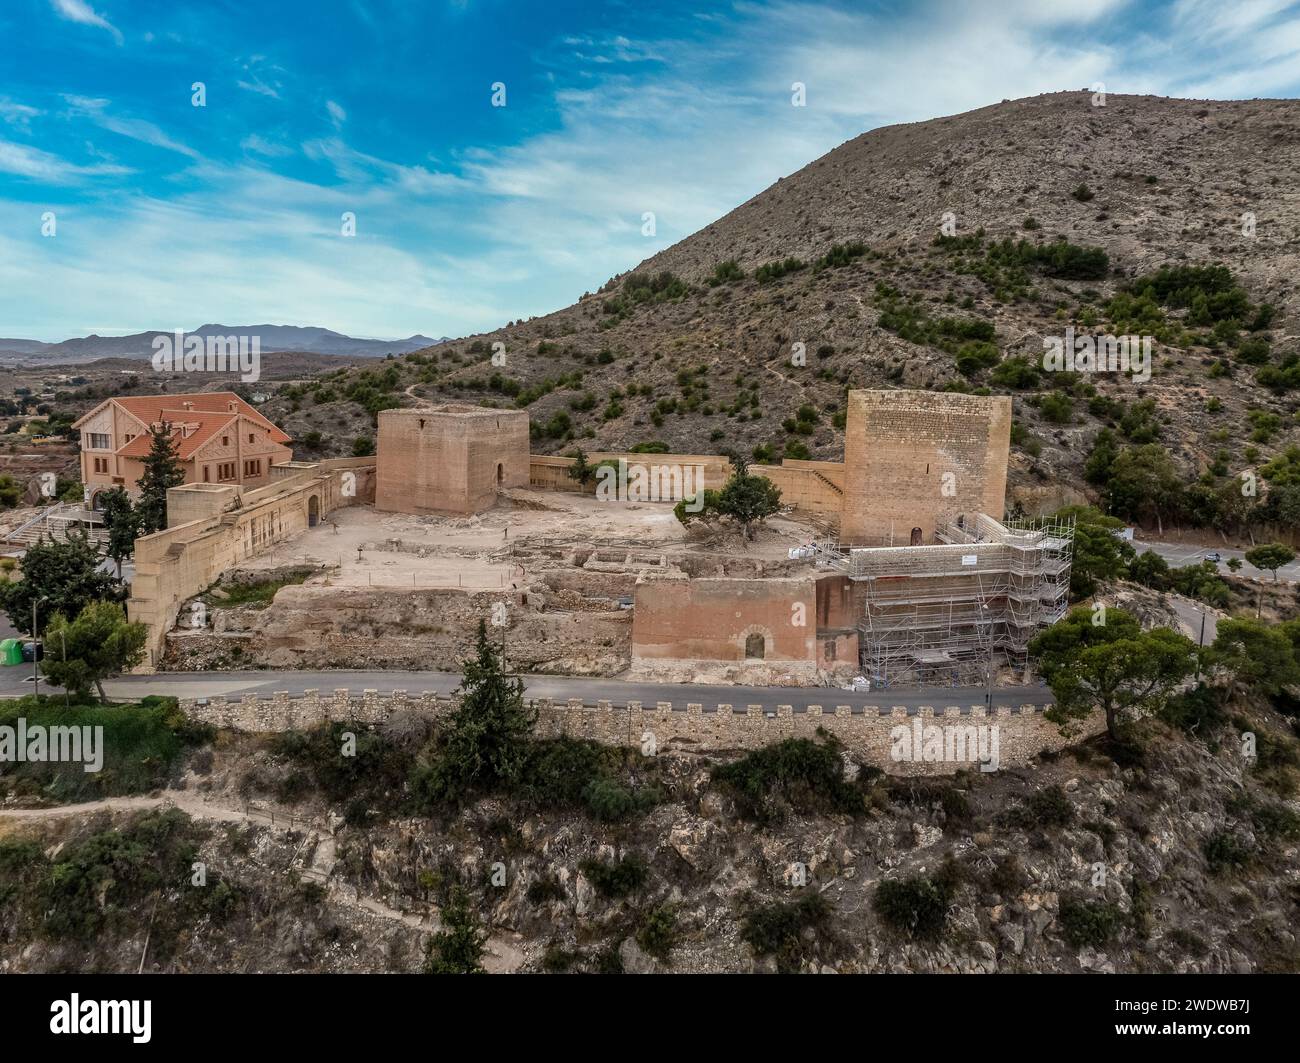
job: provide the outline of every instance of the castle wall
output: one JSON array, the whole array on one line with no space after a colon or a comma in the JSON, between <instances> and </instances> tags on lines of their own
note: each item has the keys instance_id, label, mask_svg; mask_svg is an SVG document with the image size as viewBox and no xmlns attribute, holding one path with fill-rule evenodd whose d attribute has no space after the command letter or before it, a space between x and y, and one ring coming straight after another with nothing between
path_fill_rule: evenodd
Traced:
<instances>
[{"instance_id":1,"label":"castle wall","mask_svg":"<svg viewBox=\"0 0 1300 1063\"><path fill-rule=\"evenodd\" d=\"M843 487L845 472L845 463L785 459L780 465L750 465L750 472L766 477L781 491L781 503L806 512L839 517L844 505Z\"/></svg>"},{"instance_id":2,"label":"castle wall","mask_svg":"<svg viewBox=\"0 0 1300 1063\"><path fill-rule=\"evenodd\" d=\"M656 749L722 752L751 750L792 738L814 739L821 728L834 735L858 758L895 775L947 775L963 769L978 770L970 759L926 759L918 753L898 759L902 736L915 751L918 724L923 742L930 727L962 732L967 741L973 728L996 729L999 768L1025 766L1043 752L1056 751L1106 728L1099 712L1079 722L1079 731L1067 739L1038 706L996 707L936 704L911 710L890 705L885 694L878 704L858 705L759 706L712 702L709 688L701 688L701 702L615 705L605 700L586 705L580 700L535 702L539 714L534 733L541 738L565 736L642 749L646 735L653 735ZM249 694L239 698L182 699L179 706L191 718L214 726L258 733L303 730L333 721L379 724L395 713L417 712L445 722L457 703L450 696L424 693L363 691L359 696L344 688L326 694L313 690L296 697L282 692L265 697Z\"/></svg>"},{"instance_id":3,"label":"castle wall","mask_svg":"<svg viewBox=\"0 0 1300 1063\"><path fill-rule=\"evenodd\" d=\"M135 574L127 607L130 620L147 624L149 657L144 668L151 669L162 656L167 631L174 625L180 604L214 584L226 570L304 532L314 511L319 518L336 508L374 499L374 458L327 459L293 476L241 494L238 507L179 524L169 524L168 529L135 540ZM218 497L205 495L193 505L203 505ZM169 491L169 515L173 509Z\"/></svg>"},{"instance_id":4,"label":"castle wall","mask_svg":"<svg viewBox=\"0 0 1300 1063\"><path fill-rule=\"evenodd\" d=\"M962 513L987 513L1000 520L1004 511L1012 409L1012 399L936 392L859 390L848 393L844 488L840 541L860 545L908 545L913 528L919 528L922 543L934 542L935 528Z\"/></svg>"},{"instance_id":5,"label":"castle wall","mask_svg":"<svg viewBox=\"0 0 1300 1063\"><path fill-rule=\"evenodd\" d=\"M526 411L450 405L442 407L388 410L380 412L376 461L378 472L375 507L381 511L410 513L443 512L471 514L493 506L498 489L529 486L529 421Z\"/></svg>"},{"instance_id":6,"label":"castle wall","mask_svg":"<svg viewBox=\"0 0 1300 1063\"><path fill-rule=\"evenodd\" d=\"M810 579L771 579L759 580L709 578L684 580L649 580L636 584L632 642L633 659L724 661L746 661L748 642L755 635L762 637L764 661L815 662L817 657L814 582Z\"/></svg>"}]
</instances>

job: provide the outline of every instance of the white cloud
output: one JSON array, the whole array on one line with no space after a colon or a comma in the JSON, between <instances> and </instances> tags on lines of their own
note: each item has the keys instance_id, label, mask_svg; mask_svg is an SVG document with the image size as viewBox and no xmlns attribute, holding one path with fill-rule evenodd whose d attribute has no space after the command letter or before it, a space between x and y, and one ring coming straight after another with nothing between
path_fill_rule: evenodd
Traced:
<instances>
[{"instance_id":1,"label":"white cloud","mask_svg":"<svg viewBox=\"0 0 1300 1063\"><path fill-rule=\"evenodd\" d=\"M241 140L240 145L244 150L252 152L268 157L283 157L293 154L292 149L285 145L270 141L257 134L250 134Z\"/></svg>"},{"instance_id":2,"label":"white cloud","mask_svg":"<svg viewBox=\"0 0 1300 1063\"><path fill-rule=\"evenodd\" d=\"M347 114L343 107L333 100L326 100L326 108L332 121L336 128L340 128L346 120Z\"/></svg>"},{"instance_id":3,"label":"white cloud","mask_svg":"<svg viewBox=\"0 0 1300 1063\"><path fill-rule=\"evenodd\" d=\"M117 175L123 175L131 172L128 168L106 163L84 166L72 163L54 154L32 147L0 139L0 171L45 182L60 184L71 183L83 177Z\"/></svg>"},{"instance_id":4,"label":"white cloud","mask_svg":"<svg viewBox=\"0 0 1300 1063\"><path fill-rule=\"evenodd\" d=\"M51 6L60 17L66 20L107 30L113 35L119 45L123 43L123 34L105 18L96 12L83 0L51 0Z\"/></svg>"},{"instance_id":5,"label":"white cloud","mask_svg":"<svg viewBox=\"0 0 1300 1063\"><path fill-rule=\"evenodd\" d=\"M199 158L199 152L174 140L156 125L143 119L121 117L107 113L110 100L65 94L64 99L70 105L69 116L89 119L108 131L166 150L175 152L191 158Z\"/></svg>"},{"instance_id":6,"label":"white cloud","mask_svg":"<svg viewBox=\"0 0 1300 1063\"><path fill-rule=\"evenodd\" d=\"M7 123L25 131L30 129L31 119L40 116L43 112L38 109L4 97L0 97L0 119Z\"/></svg>"}]
</instances>

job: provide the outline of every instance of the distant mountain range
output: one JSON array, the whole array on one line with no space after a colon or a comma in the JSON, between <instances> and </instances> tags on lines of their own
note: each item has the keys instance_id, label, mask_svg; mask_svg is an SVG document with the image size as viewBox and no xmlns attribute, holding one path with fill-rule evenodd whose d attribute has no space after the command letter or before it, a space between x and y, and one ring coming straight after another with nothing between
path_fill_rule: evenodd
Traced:
<instances>
[{"instance_id":1,"label":"distant mountain range","mask_svg":"<svg viewBox=\"0 0 1300 1063\"><path fill-rule=\"evenodd\" d=\"M336 356L379 357L389 354L405 354L442 341L419 334L402 339L389 340L351 337L325 328L268 324L239 326L206 324L197 329L187 331L185 335L258 337L262 353L290 351ZM108 358L150 358L154 352L154 338L171 332L148 331L124 336L86 336L52 343L20 338L0 338L0 361L28 364L77 364Z\"/></svg>"}]
</instances>

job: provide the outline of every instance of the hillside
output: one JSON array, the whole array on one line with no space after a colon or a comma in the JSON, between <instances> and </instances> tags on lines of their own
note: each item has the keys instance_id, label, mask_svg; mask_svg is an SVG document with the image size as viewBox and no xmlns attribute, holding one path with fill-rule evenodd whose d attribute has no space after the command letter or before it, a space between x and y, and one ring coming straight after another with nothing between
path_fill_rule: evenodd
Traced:
<instances>
[{"instance_id":1,"label":"hillside","mask_svg":"<svg viewBox=\"0 0 1300 1063\"><path fill-rule=\"evenodd\" d=\"M534 423L534 449L545 452L624 447L656 440L685 453L733 449L761 456L840 456L845 389L886 386L988 390L1016 397L1012 495L1030 511L1101 495L1110 464L1085 479L1085 465L1100 430L1111 427L1118 448L1157 444L1170 454L1165 479L1186 484L1205 476L1209 497L1296 440L1292 387L1300 382L1299 300L1293 280L1300 257L1300 101L1213 102L1113 95L1099 108L1084 91L1006 102L961 115L865 132L564 310L389 360L382 369L342 372L324 386L289 389L269 409L298 439L319 432L323 453L363 447L378 408L451 397L527 408ZM1118 374L1040 374L1045 336L1060 337L1074 331L1154 336L1153 370L1145 384ZM1203 498L1179 498L1162 515L1134 503L1129 518L1227 525ZM952 212L956 235L936 243L945 212ZM505 365L489 362L495 342L505 343ZM1247 212L1255 216L1254 235L1242 235ZM1162 267L1226 267L1170 273Z\"/></svg>"}]
</instances>

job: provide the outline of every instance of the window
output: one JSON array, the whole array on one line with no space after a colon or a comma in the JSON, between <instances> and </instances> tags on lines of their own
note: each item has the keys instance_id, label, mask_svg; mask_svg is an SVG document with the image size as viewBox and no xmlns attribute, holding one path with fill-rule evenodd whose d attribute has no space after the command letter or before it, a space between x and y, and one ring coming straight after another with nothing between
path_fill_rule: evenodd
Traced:
<instances>
[{"instance_id":1,"label":"window","mask_svg":"<svg viewBox=\"0 0 1300 1063\"><path fill-rule=\"evenodd\" d=\"M249 433L248 442L251 444L255 442L255 433Z\"/></svg>"},{"instance_id":2,"label":"window","mask_svg":"<svg viewBox=\"0 0 1300 1063\"><path fill-rule=\"evenodd\" d=\"M203 482L209 482L210 478L210 467L207 465L203 465Z\"/></svg>"},{"instance_id":3,"label":"window","mask_svg":"<svg viewBox=\"0 0 1300 1063\"><path fill-rule=\"evenodd\" d=\"M108 434L96 433L86 433L85 437L86 441L85 445L87 449L95 449L106 450L111 449L110 438Z\"/></svg>"},{"instance_id":4,"label":"window","mask_svg":"<svg viewBox=\"0 0 1300 1063\"><path fill-rule=\"evenodd\" d=\"M245 460L244 465L244 478L255 478L261 476L261 469L262 463L260 459Z\"/></svg>"},{"instance_id":5,"label":"window","mask_svg":"<svg viewBox=\"0 0 1300 1063\"><path fill-rule=\"evenodd\" d=\"M228 463L220 463L218 466L218 481L228 481L235 480L236 476L235 471L236 467L234 462Z\"/></svg>"},{"instance_id":6,"label":"window","mask_svg":"<svg viewBox=\"0 0 1300 1063\"><path fill-rule=\"evenodd\" d=\"M94 473L103 473L105 474L109 471L107 458L94 457L93 460Z\"/></svg>"},{"instance_id":7,"label":"window","mask_svg":"<svg viewBox=\"0 0 1300 1063\"><path fill-rule=\"evenodd\" d=\"M222 436L222 447L229 447L229 436Z\"/></svg>"}]
</instances>

